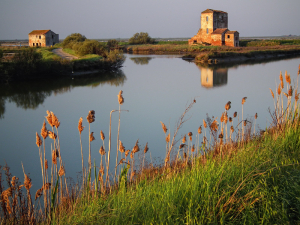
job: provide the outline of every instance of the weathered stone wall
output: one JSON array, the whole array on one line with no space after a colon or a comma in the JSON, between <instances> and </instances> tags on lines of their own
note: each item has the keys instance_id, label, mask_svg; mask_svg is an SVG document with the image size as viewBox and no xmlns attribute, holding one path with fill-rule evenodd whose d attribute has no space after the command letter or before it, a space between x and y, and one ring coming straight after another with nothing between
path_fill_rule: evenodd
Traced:
<instances>
[{"instance_id":1,"label":"weathered stone wall","mask_svg":"<svg viewBox=\"0 0 300 225\"><path fill-rule=\"evenodd\" d=\"M46 45L46 39L45 35L41 34L37 35L29 35L29 46L32 47L38 47L36 46L45 47Z\"/></svg>"},{"instance_id":2,"label":"weathered stone wall","mask_svg":"<svg viewBox=\"0 0 300 225\"><path fill-rule=\"evenodd\" d=\"M225 45L227 46L238 47L239 45L239 33L237 32L229 32L225 34Z\"/></svg>"}]
</instances>

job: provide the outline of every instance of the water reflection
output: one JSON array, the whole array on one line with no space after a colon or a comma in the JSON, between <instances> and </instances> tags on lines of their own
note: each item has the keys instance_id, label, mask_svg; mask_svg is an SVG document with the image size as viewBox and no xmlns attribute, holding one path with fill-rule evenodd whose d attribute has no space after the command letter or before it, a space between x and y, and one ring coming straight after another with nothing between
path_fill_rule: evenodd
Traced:
<instances>
[{"instance_id":1,"label":"water reflection","mask_svg":"<svg viewBox=\"0 0 300 225\"><path fill-rule=\"evenodd\" d=\"M126 76L122 70L118 70L118 71L102 73L101 74L77 77L73 78L64 78L44 81L35 81L18 83L14 83L0 86L0 119L4 118L5 108L5 104L6 100L9 102L14 102L19 107L25 109L36 109L39 105L44 103L45 99L53 94L55 95L60 94L71 91L74 87L85 86L96 87L100 85L120 86L124 84L126 80Z\"/></svg>"},{"instance_id":2,"label":"water reflection","mask_svg":"<svg viewBox=\"0 0 300 225\"><path fill-rule=\"evenodd\" d=\"M133 57L131 58L130 58L135 64L140 65L147 65L152 58L153 57Z\"/></svg>"},{"instance_id":3,"label":"water reflection","mask_svg":"<svg viewBox=\"0 0 300 225\"><path fill-rule=\"evenodd\" d=\"M228 68L218 68L216 69L208 67L204 67L198 66L199 70L200 68L201 78L201 85L206 88L210 88L220 86L225 85L227 84L228 76Z\"/></svg>"}]
</instances>

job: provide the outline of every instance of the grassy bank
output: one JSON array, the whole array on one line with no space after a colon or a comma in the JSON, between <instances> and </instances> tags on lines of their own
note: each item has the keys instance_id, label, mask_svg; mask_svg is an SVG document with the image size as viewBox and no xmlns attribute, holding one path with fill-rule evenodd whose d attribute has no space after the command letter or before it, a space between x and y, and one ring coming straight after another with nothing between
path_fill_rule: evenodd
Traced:
<instances>
[{"instance_id":1,"label":"grassy bank","mask_svg":"<svg viewBox=\"0 0 300 225\"><path fill-rule=\"evenodd\" d=\"M243 97L239 106L233 106L230 101L226 103L224 112L220 112L220 122L216 118L207 116L197 131L191 131L178 140L177 136L196 100L189 104L179 119L173 133L161 121L162 129L166 142L166 156L163 165L154 165L144 159L149 150L148 145L140 146L138 140L132 150L126 150L121 141L117 140L117 150L116 159L110 160L111 146L111 127L109 127L109 145L105 144L105 134L100 130L100 136L103 142L99 152L100 165L93 165L91 155L94 132L95 111L90 110L85 120L81 117L78 123L82 162L78 167L82 169L82 178L75 186L67 182L64 161L60 149L58 130L61 123L54 113L47 111L47 119L49 130L43 122L41 133L36 133L36 143L39 151L43 185L35 194L35 199L30 192L32 182L24 171L24 184L10 174L7 165L3 169L7 184L0 178L1 210L1 222L13 223L90 224L246 224L294 224L300 222L300 167L299 163L300 155L299 99L298 82L292 87L290 75L286 73L284 78L280 72L280 85L271 94L274 101L274 109L271 115L273 124L264 131L255 131L257 114L252 118L244 118L243 107L247 98ZM53 140L51 149L53 158L46 159L44 140L48 137ZM125 101L121 90L118 96L119 110L112 110L110 115L115 112L123 113L122 106ZM85 131L89 133L89 146L85 149L81 144L81 134L86 137ZM83 157L83 150L89 152L88 160ZM19 190L25 190L24 194ZM241 109L238 114L237 108Z\"/></svg>"}]
</instances>

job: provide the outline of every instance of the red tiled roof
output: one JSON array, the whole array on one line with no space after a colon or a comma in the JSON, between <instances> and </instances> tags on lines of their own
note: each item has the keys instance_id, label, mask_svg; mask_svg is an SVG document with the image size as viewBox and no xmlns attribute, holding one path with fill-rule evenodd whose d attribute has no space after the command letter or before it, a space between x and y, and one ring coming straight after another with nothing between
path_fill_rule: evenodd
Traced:
<instances>
[{"instance_id":1,"label":"red tiled roof","mask_svg":"<svg viewBox=\"0 0 300 225\"><path fill-rule=\"evenodd\" d=\"M223 11L218 10L208 9L206 9L206 10L201 13L211 13L215 12L220 13L228 13Z\"/></svg>"},{"instance_id":2,"label":"red tiled roof","mask_svg":"<svg viewBox=\"0 0 300 225\"><path fill-rule=\"evenodd\" d=\"M222 34L226 32L227 31L229 30L226 28L219 28L217 29L210 34Z\"/></svg>"},{"instance_id":3,"label":"red tiled roof","mask_svg":"<svg viewBox=\"0 0 300 225\"><path fill-rule=\"evenodd\" d=\"M227 31L226 34L231 34L238 33L240 32L234 31Z\"/></svg>"},{"instance_id":4,"label":"red tiled roof","mask_svg":"<svg viewBox=\"0 0 300 225\"><path fill-rule=\"evenodd\" d=\"M33 31L28 34L31 35L36 35L41 34L45 34L51 30L33 30Z\"/></svg>"}]
</instances>

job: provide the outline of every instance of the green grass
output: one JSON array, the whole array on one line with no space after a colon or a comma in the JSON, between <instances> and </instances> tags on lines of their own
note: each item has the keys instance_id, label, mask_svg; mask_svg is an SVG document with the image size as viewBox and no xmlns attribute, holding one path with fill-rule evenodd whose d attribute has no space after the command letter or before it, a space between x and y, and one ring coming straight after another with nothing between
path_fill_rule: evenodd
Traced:
<instances>
[{"instance_id":1,"label":"green grass","mask_svg":"<svg viewBox=\"0 0 300 225\"><path fill-rule=\"evenodd\" d=\"M92 201L88 201L84 198L80 200L72 214L68 214L60 218L60 224L186 224L293 224L300 221L300 168L299 164L300 152L300 128L289 127L282 133L271 134L267 132L258 140L253 140L244 147L238 147L236 153L231 154L224 158L218 158L208 157L206 163L197 160L197 166L191 169L186 168L176 174L172 174L168 176L167 172L158 176L152 180L143 180L127 189L123 186L118 193L111 194L104 199L98 198Z\"/></svg>"},{"instance_id":2,"label":"green grass","mask_svg":"<svg viewBox=\"0 0 300 225\"><path fill-rule=\"evenodd\" d=\"M52 49L54 48L37 48L36 52L37 50L37 52L42 54L42 58L45 60L59 60L62 58L52 52Z\"/></svg>"}]
</instances>

